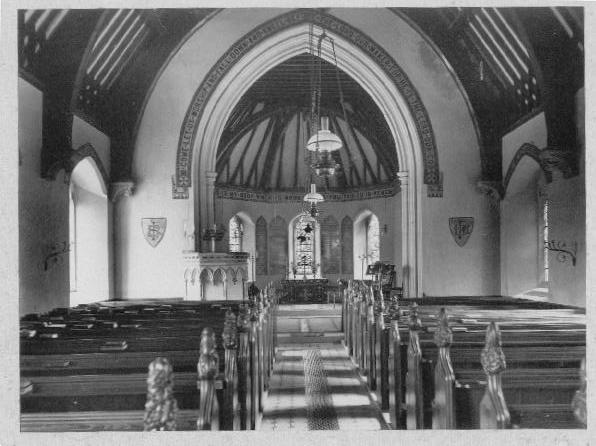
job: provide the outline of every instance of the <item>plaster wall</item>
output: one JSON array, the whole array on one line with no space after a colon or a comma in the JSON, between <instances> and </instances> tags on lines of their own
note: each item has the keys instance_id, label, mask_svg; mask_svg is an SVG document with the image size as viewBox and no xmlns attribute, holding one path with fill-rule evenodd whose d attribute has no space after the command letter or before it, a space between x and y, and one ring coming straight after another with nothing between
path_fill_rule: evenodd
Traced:
<instances>
[{"instance_id":1,"label":"plaster wall","mask_svg":"<svg viewBox=\"0 0 596 446\"><path fill-rule=\"evenodd\" d=\"M551 251L549 264L550 276L550 299L554 302L582 307L586 307L586 237L585 188L583 175L566 180L562 179L556 179L545 187L546 193L549 199L549 239L564 243L568 247L577 246L576 261L574 266L570 258L562 258L555 252Z\"/></svg>"},{"instance_id":2,"label":"plaster wall","mask_svg":"<svg viewBox=\"0 0 596 446\"><path fill-rule=\"evenodd\" d=\"M377 199L362 201L330 202L324 202L321 206L322 211L321 218L331 214L340 225L342 220L347 215L354 222L363 211L371 211L379 218L381 241L380 261L396 264L397 271L401 271L401 252L395 258L394 240L400 238L399 232L401 228L400 222L395 223L393 210L396 205L399 210L401 206L399 194L393 197L385 199ZM231 217L240 212L246 214L255 222L261 215L267 222L268 226L275 217L281 216L289 226L291 221L301 210L302 203L274 203L256 202L228 199L218 199L216 203L216 215L218 215L218 221L228 222ZM257 285L261 286L270 281L279 279L279 276L265 275L267 276L257 276ZM324 276L332 283L341 278L353 278L353 275L341 274L328 274ZM228 236L226 232L223 241L216 246L218 250L227 251ZM354 271L360 270L360 264L354 266ZM383 230L387 224L387 233Z\"/></svg>"},{"instance_id":3,"label":"plaster wall","mask_svg":"<svg viewBox=\"0 0 596 446\"><path fill-rule=\"evenodd\" d=\"M501 203L501 294L514 296L532 292L535 288L547 288L549 301L563 304L586 307L586 293L585 182L583 161L579 162L579 175L565 180L555 170L552 183L546 183L538 162L524 156L517 166L506 191L505 197ZM543 114L539 114L505 136L502 141L504 161L503 170L505 174L514 155L524 142L529 142L542 149L546 146L547 132ZM570 247L577 246L575 267L569 258L563 258L554 251L549 251L549 282L544 284L541 226L543 217L541 203L544 198L549 200L548 224L549 228L549 239L564 243ZM578 92L576 109L579 139L583 143L584 103L583 89Z\"/></svg>"},{"instance_id":4,"label":"plaster wall","mask_svg":"<svg viewBox=\"0 0 596 446\"><path fill-rule=\"evenodd\" d=\"M64 172L60 171L55 181L48 181L41 178L42 116L43 94L24 79L18 78L18 141L20 161L19 166L19 277L20 289L19 314L23 315L28 313L48 311L53 308L68 305L69 291L69 273L68 252L48 258L50 254L60 251L69 240L68 233L68 186L64 180Z\"/></svg>"},{"instance_id":5,"label":"plaster wall","mask_svg":"<svg viewBox=\"0 0 596 446\"><path fill-rule=\"evenodd\" d=\"M81 188L75 188L76 228L76 246L70 249L76 249L76 290L70 293L70 305L74 305L110 299L110 284L109 275L110 267L108 253L109 242L108 219L108 205L106 195L102 196Z\"/></svg>"},{"instance_id":6,"label":"plaster wall","mask_svg":"<svg viewBox=\"0 0 596 446\"><path fill-rule=\"evenodd\" d=\"M425 187L421 198L422 214L421 224L422 262L423 271L420 292L427 295L478 295L498 293L498 216L489 206L487 197L479 193L475 185L481 176L478 140L469 111L460 90L440 57L422 36L408 24L397 16L382 9L367 10L346 8L342 9L331 9L331 13L360 29L389 52L406 73L419 94L429 114L437 145L440 168L444 177L444 192L442 198L427 198ZM459 247L451 236L449 228L449 217L475 217L473 233L464 247Z\"/></svg>"},{"instance_id":7,"label":"plaster wall","mask_svg":"<svg viewBox=\"0 0 596 446\"><path fill-rule=\"evenodd\" d=\"M421 291L429 295L476 295L497 293L499 288L498 273L498 220L488 205L488 199L477 191L475 185L480 176L480 164L478 142L470 114L463 97L451 75L439 57L423 38L404 21L386 9L360 9L340 8L327 11L362 31L382 46L398 62L418 91L428 111L439 151L440 168L444 174L444 197L427 199L425 187L419 199L421 208L422 280ZM196 31L171 59L158 80L148 100L140 126L135 146L134 175L137 182L135 195L123 201L118 207L116 221L119 240L118 263L121 270L119 293L125 298L184 296L182 253L184 247L184 224L193 195L187 200L172 200L171 195L171 176L175 169L176 151L182 123L192 96L208 71L229 46L261 23L286 11L279 9L223 10ZM140 218L160 215L169 219L165 237L157 248L151 248L143 239L140 229ZM474 231L464 249L457 246L450 235L448 221L449 216L471 216L475 218ZM381 261L390 258L401 264L401 244L392 237L391 243L382 243ZM397 222L397 211L394 207L391 220ZM276 205L279 213L284 204Z\"/></svg>"}]
</instances>

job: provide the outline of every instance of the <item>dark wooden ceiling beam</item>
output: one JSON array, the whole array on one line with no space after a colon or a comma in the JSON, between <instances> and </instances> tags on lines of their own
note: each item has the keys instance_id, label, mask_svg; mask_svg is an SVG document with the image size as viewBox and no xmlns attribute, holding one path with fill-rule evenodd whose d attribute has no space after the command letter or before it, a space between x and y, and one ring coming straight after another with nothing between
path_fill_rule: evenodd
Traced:
<instances>
[{"instance_id":1,"label":"dark wooden ceiling beam","mask_svg":"<svg viewBox=\"0 0 596 446\"><path fill-rule=\"evenodd\" d=\"M223 136L220 142L220 148L218 151L216 165L224 164L237 143L252 129L256 127L265 120L280 113L280 108L270 109L265 108L259 112L251 115L247 121L241 124L241 127L234 133ZM224 144L223 148L221 148L222 144Z\"/></svg>"},{"instance_id":2,"label":"dark wooden ceiling beam","mask_svg":"<svg viewBox=\"0 0 596 446\"><path fill-rule=\"evenodd\" d=\"M252 177L255 176L255 187L257 186L258 180L258 164L260 160L261 155L267 141L271 142L272 131L276 122L280 118L273 116L269 120L261 141L259 142L259 146L246 177L242 183L249 186ZM239 162L243 164L245 160L241 159Z\"/></svg>"},{"instance_id":3,"label":"dark wooden ceiling beam","mask_svg":"<svg viewBox=\"0 0 596 446\"><path fill-rule=\"evenodd\" d=\"M362 180L353 160L352 155L350 151L347 146L347 138L345 137L344 133L335 116L332 115L330 118L334 125L334 127L337 131L341 140L343 141L342 148L346 152L348 159L350 163L350 170L351 174L355 175L358 182L358 186L362 186ZM353 184L353 180L351 183Z\"/></svg>"},{"instance_id":4,"label":"dark wooden ceiling beam","mask_svg":"<svg viewBox=\"0 0 596 446\"><path fill-rule=\"evenodd\" d=\"M282 157L283 147L282 141L293 114L285 110L278 115L273 129L271 132L271 137L268 149L265 156L263 171L260 180L259 186L261 189L265 189L271 180L275 155L279 147L279 156Z\"/></svg>"},{"instance_id":5,"label":"dark wooden ceiling beam","mask_svg":"<svg viewBox=\"0 0 596 446\"><path fill-rule=\"evenodd\" d=\"M250 146L258 127L254 127L243 149L242 154L239 158L238 164L236 166L230 179L229 180L230 184L233 184L236 179L237 175L242 172L240 183L243 183L243 161ZM219 168L216 170L219 172ZM229 156L228 159L229 162Z\"/></svg>"}]
</instances>

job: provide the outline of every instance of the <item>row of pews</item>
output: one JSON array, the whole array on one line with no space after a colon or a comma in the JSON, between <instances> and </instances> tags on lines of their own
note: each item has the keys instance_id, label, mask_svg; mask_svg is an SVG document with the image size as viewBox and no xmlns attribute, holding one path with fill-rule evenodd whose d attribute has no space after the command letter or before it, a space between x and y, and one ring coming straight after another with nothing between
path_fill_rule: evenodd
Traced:
<instances>
[{"instance_id":1,"label":"row of pews","mask_svg":"<svg viewBox=\"0 0 596 446\"><path fill-rule=\"evenodd\" d=\"M472 298L429 298L386 301L378 290L362 282L353 281L343 289L342 320L346 346L353 360L364 375L382 410L389 414L393 429L572 428L586 428L586 322L584 310L545 303L498 297Z\"/></svg>"},{"instance_id":2,"label":"row of pews","mask_svg":"<svg viewBox=\"0 0 596 446\"><path fill-rule=\"evenodd\" d=\"M127 430L253 430L258 427L275 355L275 318L277 299L275 288L268 286L246 302L230 301L114 301L56 309L46 314L32 314L21 318L20 366L21 382L21 432Z\"/></svg>"}]
</instances>

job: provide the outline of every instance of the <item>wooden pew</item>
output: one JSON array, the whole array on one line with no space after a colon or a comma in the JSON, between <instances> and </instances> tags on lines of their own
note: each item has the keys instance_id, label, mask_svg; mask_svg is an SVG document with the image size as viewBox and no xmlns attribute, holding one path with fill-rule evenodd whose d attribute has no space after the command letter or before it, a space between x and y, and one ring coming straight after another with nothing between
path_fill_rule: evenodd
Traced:
<instances>
[{"instance_id":1,"label":"wooden pew","mask_svg":"<svg viewBox=\"0 0 596 446\"><path fill-rule=\"evenodd\" d=\"M116 382L120 382L129 393L141 392L142 386L142 375L134 372L156 356L169 356L175 368L185 370L175 392L184 395L192 394L188 375L196 363L199 351L188 349L189 345L187 336L185 350L181 348L167 351L155 351L95 353L79 353L44 355L25 355L21 358L23 378L33 379L33 391L22 397L26 407L29 401L34 403L62 392L73 373L78 377L78 386L74 386L72 398L73 402L86 397L84 388L88 388L90 381L99 392L109 387L117 388ZM248 380L238 379L237 371L244 365L245 368L246 336L239 335L241 350L236 356L233 351L236 344L231 340L236 338L235 334L224 335L225 348L220 348L219 354L224 364L218 375L215 386L220 388L224 404L223 425L230 429L230 424L238 428L242 423L240 419L243 408L246 416L246 402L240 402L238 416L231 415L229 406L234 406L234 402L252 383ZM43 419L43 414L24 413L23 428L36 430L34 418ZM272 345L269 329L262 337L262 341ZM233 325L229 311L226 318L228 328ZM77 376L84 371L94 371L91 375ZM235 369L235 361L230 358L238 356L239 366ZM269 372L263 363L261 370ZM267 378L261 378L261 382L265 383ZM108 372L115 369L116 375ZM243 389L242 381L247 381ZM95 418L106 419L110 416ZM89 313L81 310L80 314ZM126 318L134 316L129 313ZM55 416L47 415L55 420ZM260 361L257 356L254 361ZM264 357L264 350L260 357ZM46 376L54 374L59 376Z\"/></svg>"},{"instance_id":2,"label":"wooden pew","mask_svg":"<svg viewBox=\"0 0 596 446\"><path fill-rule=\"evenodd\" d=\"M564 370L559 375L572 371L585 351L585 317L581 310L521 301L520 310L514 305L519 303L511 299L503 299L504 305L492 297L481 299L476 307L469 298L455 299L456 304L449 309L457 308L462 324L456 328L469 331L458 331L455 349L459 358L458 366L464 379L471 363L477 367L475 381L482 382L478 377L480 351L483 346L484 329L492 319L502 321L503 317L511 314L512 308L522 315L518 318L510 318L505 324L504 339L506 346L514 348L507 355L515 369L508 369L505 373L513 379L505 384L506 393L517 392L524 381L523 370L531 371L531 367L537 370L546 365L552 370ZM392 423L400 428L403 424L403 392L406 388L399 385L405 378L404 348L409 342L409 332L405 330L403 320L409 314L407 309L394 320L391 315L385 315L382 330L377 316L376 368L377 377L389 373L389 390L382 383L377 389L382 407L386 408L384 401L389 401ZM344 313L348 321L345 325L346 345L356 358L360 354L357 344L350 339L359 327L349 323L353 316L351 312L358 308L358 302L363 299L360 287L350 284L344 307ZM439 362L441 348L433 343L432 332L421 332L420 340L423 352L431 351L422 355L421 370L432 382L432 364ZM432 403L434 383L425 385L422 400L426 427L432 426ZM444 303L435 298L432 305L421 305L423 322L436 325L436 303ZM539 405L522 404L513 407L514 417L520 412L536 411L540 409ZM390 348L386 359L378 360L378 352L386 347L380 344L388 344ZM481 317L484 310L486 317L469 321L465 316L477 312ZM466 382L457 393L474 386ZM386 327L395 325L397 329L391 330L390 337ZM512 386L516 380L520 383L516 390ZM401 373L394 373L401 363ZM400 349L392 345L396 339ZM548 373L543 382L548 383ZM454 299L444 299L451 303ZM562 410L551 404L554 409ZM572 385L572 379L566 386ZM560 369L567 366L568 370ZM395 402L402 401L402 405Z\"/></svg>"}]
</instances>

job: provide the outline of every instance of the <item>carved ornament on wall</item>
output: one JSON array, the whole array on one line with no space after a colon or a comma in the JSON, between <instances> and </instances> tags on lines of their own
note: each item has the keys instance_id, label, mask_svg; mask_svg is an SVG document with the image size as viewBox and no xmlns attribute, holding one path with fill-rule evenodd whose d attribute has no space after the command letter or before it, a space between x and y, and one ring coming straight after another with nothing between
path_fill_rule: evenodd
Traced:
<instances>
[{"instance_id":1,"label":"carved ornament on wall","mask_svg":"<svg viewBox=\"0 0 596 446\"><path fill-rule=\"evenodd\" d=\"M473 231L474 223L474 217L449 217L449 227L452 235L454 239L458 246L463 247L467 242L469 238Z\"/></svg>"},{"instance_id":2,"label":"carved ornament on wall","mask_svg":"<svg viewBox=\"0 0 596 446\"><path fill-rule=\"evenodd\" d=\"M160 218L142 218L141 222L142 226L143 235L145 239L152 247L156 247L160 243L164 236L167 224L167 219L162 217Z\"/></svg>"}]
</instances>

